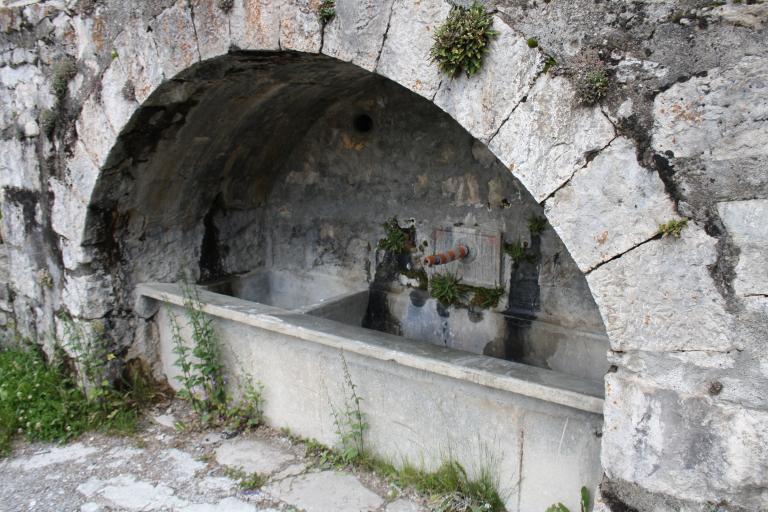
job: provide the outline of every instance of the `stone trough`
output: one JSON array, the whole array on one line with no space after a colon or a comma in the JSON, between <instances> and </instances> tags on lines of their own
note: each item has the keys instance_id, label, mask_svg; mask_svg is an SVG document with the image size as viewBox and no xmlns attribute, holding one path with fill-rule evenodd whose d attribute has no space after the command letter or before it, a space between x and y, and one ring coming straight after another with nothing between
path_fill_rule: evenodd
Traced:
<instances>
[{"instance_id":1,"label":"stone trough","mask_svg":"<svg viewBox=\"0 0 768 512\"><path fill-rule=\"evenodd\" d=\"M346 394L344 367L345 362L358 392L369 427L365 439L368 449L396 464L410 463L432 469L449 455L457 458L472 474L488 466L497 474L510 511L542 510L559 501L576 510L580 486L595 489L601 476L600 439L602 427L603 393L602 384L550 370L462 351L363 328L359 322L368 305L367 291L334 286L332 277L304 275L291 280L285 273L259 270L247 278L213 285L198 292L202 309L213 321L231 383L248 376L264 385L265 419L272 427L286 427L298 435L335 446L338 440L331 409L342 410ZM184 293L178 284L142 284L137 288L143 310L156 313L161 364L170 385L179 389L169 314L177 315L186 339L191 339L184 318ZM323 290L323 295L301 294L299 290Z\"/></svg>"}]
</instances>

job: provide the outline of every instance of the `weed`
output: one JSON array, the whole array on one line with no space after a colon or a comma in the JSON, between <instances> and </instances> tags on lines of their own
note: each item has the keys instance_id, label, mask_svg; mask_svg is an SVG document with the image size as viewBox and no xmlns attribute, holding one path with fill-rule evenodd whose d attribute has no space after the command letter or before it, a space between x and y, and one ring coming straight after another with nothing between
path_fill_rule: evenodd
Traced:
<instances>
[{"instance_id":1,"label":"weed","mask_svg":"<svg viewBox=\"0 0 768 512\"><path fill-rule=\"evenodd\" d=\"M557 66L557 62L555 58L551 55L547 55L545 61L545 63L543 69L543 73L546 73L553 69Z\"/></svg>"},{"instance_id":2,"label":"weed","mask_svg":"<svg viewBox=\"0 0 768 512\"><path fill-rule=\"evenodd\" d=\"M432 278L430 284L430 295L439 301L444 306L456 305L460 302L462 294L462 290L460 286L460 278L455 274L449 272L442 274L435 274Z\"/></svg>"},{"instance_id":3,"label":"weed","mask_svg":"<svg viewBox=\"0 0 768 512\"><path fill-rule=\"evenodd\" d=\"M532 236L540 235L546 228L548 222L546 218L533 215L528 218L528 225L529 231Z\"/></svg>"},{"instance_id":4,"label":"weed","mask_svg":"<svg viewBox=\"0 0 768 512\"><path fill-rule=\"evenodd\" d=\"M323 0L320 5L318 11L318 16L322 24L325 25L331 21L336 15L335 4L335 0Z\"/></svg>"},{"instance_id":5,"label":"weed","mask_svg":"<svg viewBox=\"0 0 768 512\"><path fill-rule=\"evenodd\" d=\"M238 485L241 490L249 491L261 489L267 482L267 477L257 472L247 473L241 468L237 467L225 467L224 474L229 478L238 481Z\"/></svg>"},{"instance_id":6,"label":"weed","mask_svg":"<svg viewBox=\"0 0 768 512\"><path fill-rule=\"evenodd\" d=\"M234 5L234 0L217 0L217 5L220 10L225 13L230 13Z\"/></svg>"},{"instance_id":7,"label":"weed","mask_svg":"<svg viewBox=\"0 0 768 512\"><path fill-rule=\"evenodd\" d=\"M65 97L68 91L68 84L75 76L77 72L77 67L74 58L67 56L57 62L53 67L52 82L52 90L56 98L60 101Z\"/></svg>"},{"instance_id":8,"label":"weed","mask_svg":"<svg viewBox=\"0 0 768 512\"><path fill-rule=\"evenodd\" d=\"M572 74L575 83L576 95L577 100L580 104L587 105L594 105L604 98L608 91L609 85L609 81L604 64L595 50L591 50L585 52L575 59Z\"/></svg>"},{"instance_id":9,"label":"weed","mask_svg":"<svg viewBox=\"0 0 768 512\"><path fill-rule=\"evenodd\" d=\"M178 379L182 387L178 395L189 402L203 424L224 424L229 428L237 431L258 426L263 420L263 401L261 384L253 382L249 377L245 377L245 384L240 386L240 401L231 400L226 391L220 355L219 341L210 318L203 312L197 288L185 283L182 287L184 295L184 308L188 325L192 331L192 339L190 344L184 339L177 316L168 308L173 344L173 351L177 357L174 363L182 372Z\"/></svg>"},{"instance_id":10,"label":"weed","mask_svg":"<svg viewBox=\"0 0 768 512\"><path fill-rule=\"evenodd\" d=\"M479 288L474 288L474 293L470 304L483 309L495 308L498 304L505 291L503 287L485 288L477 287Z\"/></svg>"},{"instance_id":11,"label":"weed","mask_svg":"<svg viewBox=\"0 0 768 512\"><path fill-rule=\"evenodd\" d=\"M688 219L675 220L673 219L664 224L659 225L658 233L662 235L663 237L668 236L674 236L675 238L679 238L683 229L687 227Z\"/></svg>"},{"instance_id":12,"label":"weed","mask_svg":"<svg viewBox=\"0 0 768 512\"><path fill-rule=\"evenodd\" d=\"M453 77L464 71L468 78L478 72L481 67L483 58L491 39L499 34L492 29L493 19L491 15L482 4L475 2L468 8L457 6L452 7L447 19L435 32L433 45L430 53L432 60L436 61L441 71Z\"/></svg>"},{"instance_id":13,"label":"weed","mask_svg":"<svg viewBox=\"0 0 768 512\"><path fill-rule=\"evenodd\" d=\"M590 495L588 490L586 487L582 487L580 491L580 512L588 512L590 503ZM571 512L566 506L561 503L557 503L547 508L546 512Z\"/></svg>"},{"instance_id":14,"label":"weed","mask_svg":"<svg viewBox=\"0 0 768 512\"><path fill-rule=\"evenodd\" d=\"M113 49L111 52L111 59L114 60L119 58L119 55L116 49Z\"/></svg>"},{"instance_id":15,"label":"weed","mask_svg":"<svg viewBox=\"0 0 768 512\"><path fill-rule=\"evenodd\" d=\"M43 133L47 136L51 136L55 129L57 122L58 116L57 112L52 109L46 109L41 112L40 117L40 124Z\"/></svg>"},{"instance_id":16,"label":"weed","mask_svg":"<svg viewBox=\"0 0 768 512\"><path fill-rule=\"evenodd\" d=\"M346 359L342 353L341 357L345 391L344 404L344 409L339 411L331 404L331 409L337 434L340 438L341 450L340 454L342 461L348 464L356 461L365 454L364 433L368 426L361 409L362 398L357 393L357 388L352 379Z\"/></svg>"},{"instance_id":17,"label":"weed","mask_svg":"<svg viewBox=\"0 0 768 512\"><path fill-rule=\"evenodd\" d=\"M518 265L522 262L535 263L537 259L535 255L528 252L528 246L527 242L521 242L519 239L508 243L504 243L503 248L504 252L508 255L515 265Z\"/></svg>"},{"instance_id":18,"label":"weed","mask_svg":"<svg viewBox=\"0 0 768 512\"><path fill-rule=\"evenodd\" d=\"M409 230L400 227L399 223L396 217L394 217L382 225L385 230L385 237L380 240L378 244L379 248L396 254L400 254L407 251L411 243Z\"/></svg>"},{"instance_id":19,"label":"weed","mask_svg":"<svg viewBox=\"0 0 768 512\"><path fill-rule=\"evenodd\" d=\"M417 289L427 290L428 286L428 277L425 270L421 269L416 270L404 270L399 273L410 279L413 279L418 281Z\"/></svg>"},{"instance_id":20,"label":"weed","mask_svg":"<svg viewBox=\"0 0 768 512\"><path fill-rule=\"evenodd\" d=\"M528 47L534 49L532 48L537 48L539 44L538 43L537 39L533 38L528 38L526 42Z\"/></svg>"}]
</instances>

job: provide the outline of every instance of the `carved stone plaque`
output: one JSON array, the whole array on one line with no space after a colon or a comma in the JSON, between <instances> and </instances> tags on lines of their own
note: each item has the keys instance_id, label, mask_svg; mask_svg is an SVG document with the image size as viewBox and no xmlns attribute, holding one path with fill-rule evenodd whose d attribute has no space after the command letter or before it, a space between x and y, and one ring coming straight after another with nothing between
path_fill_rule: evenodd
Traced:
<instances>
[{"instance_id":1,"label":"carved stone plaque","mask_svg":"<svg viewBox=\"0 0 768 512\"><path fill-rule=\"evenodd\" d=\"M442 253L461 244L469 248L469 257L442 265L431 267L425 267L430 278L436 272L442 273L449 272L457 274L464 284L483 287L495 287L501 285L501 259L502 237L500 232L484 231L477 228L458 227L440 228L433 231L431 253Z\"/></svg>"}]
</instances>

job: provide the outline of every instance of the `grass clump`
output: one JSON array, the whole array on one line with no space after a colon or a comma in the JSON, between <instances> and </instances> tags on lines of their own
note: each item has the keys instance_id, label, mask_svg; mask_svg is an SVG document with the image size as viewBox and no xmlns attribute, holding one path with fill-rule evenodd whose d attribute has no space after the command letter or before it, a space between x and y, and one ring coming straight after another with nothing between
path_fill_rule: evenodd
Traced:
<instances>
[{"instance_id":1,"label":"grass clump","mask_svg":"<svg viewBox=\"0 0 768 512\"><path fill-rule=\"evenodd\" d=\"M19 435L30 441L64 442L90 430L102 430L126 433L134 430L143 396L137 391L141 386L121 391L110 387L104 382L96 387L97 392L86 393L77 383L62 361L48 363L37 347L30 347L26 349L16 348L0 351L0 454L8 454L13 436ZM126 387L132 383L126 378Z\"/></svg>"},{"instance_id":2,"label":"grass clump","mask_svg":"<svg viewBox=\"0 0 768 512\"><path fill-rule=\"evenodd\" d=\"M261 385L246 377L244 384L239 384L240 400L233 400L228 394L225 386L224 371L220 358L220 343L213 327L212 320L203 312L197 289L193 286L183 284L184 308L188 326L192 332L192 339L188 342L182 335L181 326L177 317L169 308L168 312L171 326L173 345L173 351L177 357L174 363L182 372L178 379L182 386L178 394L180 398L188 400L203 425L224 425L233 430L238 431L258 426L263 421L263 401Z\"/></svg>"},{"instance_id":3,"label":"grass clump","mask_svg":"<svg viewBox=\"0 0 768 512\"><path fill-rule=\"evenodd\" d=\"M460 280L455 273L445 273L443 274L436 274L431 278L429 290L430 295L445 306L455 305L460 303L462 292L460 285Z\"/></svg>"},{"instance_id":4,"label":"grass clump","mask_svg":"<svg viewBox=\"0 0 768 512\"><path fill-rule=\"evenodd\" d=\"M658 233L662 235L662 237L670 236L674 236L676 238L680 238L682 231L688 225L688 219L683 219L679 220L671 220L666 223L659 225Z\"/></svg>"},{"instance_id":5,"label":"grass clump","mask_svg":"<svg viewBox=\"0 0 768 512\"><path fill-rule=\"evenodd\" d=\"M532 236L540 235L546 228L547 224L547 218L533 215L528 220L528 225L529 231Z\"/></svg>"},{"instance_id":6,"label":"grass clump","mask_svg":"<svg viewBox=\"0 0 768 512\"><path fill-rule=\"evenodd\" d=\"M574 80L577 100L580 104L590 106L596 104L606 96L609 88L609 79L603 62L596 51L593 50L582 53L575 61L572 71L572 76Z\"/></svg>"},{"instance_id":7,"label":"grass clump","mask_svg":"<svg viewBox=\"0 0 768 512\"><path fill-rule=\"evenodd\" d=\"M233 8L234 4L234 0L217 0L217 6L222 12L227 13L231 12Z\"/></svg>"},{"instance_id":8,"label":"grass clump","mask_svg":"<svg viewBox=\"0 0 768 512\"><path fill-rule=\"evenodd\" d=\"M497 307L499 302L505 291L503 287L497 287L493 288L474 288L474 293L470 305L484 309L494 308Z\"/></svg>"},{"instance_id":9,"label":"grass clump","mask_svg":"<svg viewBox=\"0 0 768 512\"><path fill-rule=\"evenodd\" d=\"M56 98L60 101L65 97L68 91L68 84L75 76L77 72L76 62L73 57L67 56L54 64L51 84L52 90Z\"/></svg>"},{"instance_id":10,"label":"grass clump","mask_svg":"<svg viewBox=\"0 0 768 512\"><path fill-rule=\"evenodd\" d=\"M504 252L508 255L515 265L518 265L522 262L535 263L537 259L534 254L529 253L527 242L521 242L519 239L508 243L504 243L503 248Z\"/></svg>"},{"instance_id":11,"label":"grass clump","mask_svg":"<svg viewBox=\"0 0 768 512\"><path fill-rule=\"evenodd\" d=\"M481 67L483 58L491 39L499 33L492 29L493 19L491 15L481 3L474 3L469 7L454 6L451 10L447 19L435 32L433 45L430 54L432 58L438 65L441 71L452 77L456 76L463 71L468 78L477 73Z\"/></svg>"},{"instance_id":12,"label":"grass clump","mask_svg":"<svg viewBox=\"0 0 768 512\"><path fill-rule=\"evenodd\" d=\"M325 25L331 21L336 15L335 4L335 0L323 0L320 5L318 9L318 16L322 24Z\"/></svg>"},{"instance_id":13,"label":"grass clump","mask_svg":"<svg viewBox=\"0 0 768 512\"><path fill-rule=\"evenodd\" d=\"M242 468L225 467L224 473L229 479L237 480L239 488L244 491L252 491L257 490L264 486L267 482L267 477L258 472L246 473Z\"/></svg>"},{"instance_id":14,"label":"grass clump","mask_svg":"<svg viewBox=\"0 0 768 512\"><path fill-rule=\"evenodd\" d=\"M588 490L586 487L582 487L580 491L580 512L588 512L590 503L590 495ZM561 503L557 503L547 508L546 512L571 512L566 506Z\"/></svg>"},{"instance_id":15,"label":"grass clump","mask_svg":"<svg viewBox=\"0 0 768 512\"><path fill-rule=\"evenodd\" d=\"M526 41L527 46L530 48L537 48L539 45L537 39L533 38L528 38Z\"/></svg>"},{"instance_id":16,"label":"grass clump","mask_svg":"<svg viewBox=\"0 0 768 512\"><path fill-rule=\"evenodd\" d=\"M394 217L383 224L385 231L385 237L381 239L378 244L378 248L397 254L407 252L411 243L409 230L401 227L396 217Z\"/></svg>"}]
</instances>

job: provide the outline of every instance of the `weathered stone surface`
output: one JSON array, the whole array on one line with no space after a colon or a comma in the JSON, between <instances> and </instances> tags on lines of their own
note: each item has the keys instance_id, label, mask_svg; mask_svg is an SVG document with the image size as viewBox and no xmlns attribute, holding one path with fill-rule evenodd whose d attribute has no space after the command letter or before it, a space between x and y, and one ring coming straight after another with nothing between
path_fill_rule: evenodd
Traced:
<instances>
[{"instance_id":1,"label":"weathered stone surface","mask_svg":"<svg viewBox=\"0 0 768 512\"><path fill-rule=\"evenodd\" d=\"M528 95L527 101L519 105L490 142L489 147L497 156L518 178L538 201L544 200L570 178L576 170L584 166L590 153L602 149L614 138L614 129L609 121L598 108L589 108L576 105L574 89L566 78L544 75L536 82Z\"/></svg>"},{"instance_id":2,"label":"weathered stone surface","mask_svg":"<svg viewBox=\"0 0 768 512\"><path fill-rule=\"evenodd\" d=\"M104 107L95 95L92 95L84 104L76 125L79 136L79 140L95 165L100 168L106 163L110 152L116 140L117 136L108 118Z\"/></svg>"},{"instance_id":3,"label":"weathered stone surface","mask_svg":"<svg viewBox=\"0 0 768 512\"><path fill-rule=\"evenodd\" d=\"M638 483L648 490L691 500L716 502L738 496L739 502L749 510L760 510L768 506L768 433L768 414L763 411L716 403L711 398L678 394L672 391L653 387L609 373L606 379L606 400L614 406L606 409L602 445L602 461L608 477Z\"/></svg>"},{"instance_id":4,"label":"weathered stone surface","mask_svg":"<svg viewBox=\"0 0 768 512\"><path fill-rule=\"evenodd\" d=\"M163 68L158 55L158 50L151 32L147 32L144 23L139 19L132 19L127 22L125 30L118 35L114 42L114 47L127 78L124 87L135 96L136 100L141 104L158 87L163 80Z\"/></svg>"},{"instance_id":5,"label":"weathered stone surface","mask_svg":"<svg viewBox=\"0 0 768 512\"><path fill-rule=\"evenodd\" d=\"M200 54L191 13L185 0L178 0L175 4L157 17L151 24L153 37L156 43L158 58L165 79L170 79L180 72L200 60Z\"/></svg>"},{"instance_id":6,"label":"weathered stone surface","mask_svg":"<svg viewBox=\"0 0 768 512\"><path fill-rule=\"evenodd\" d=\"M344 61L351 62L368 70L372 70L376 67L384 40L392 9L393 0L338 0L336 4L336 16L325 28L322 52L327 55Z\"/></svg>"},{"instance_id":7,"label":"weathered stone surface","mask_svg":"<svg viewBox=\"0 0 768 512\"><path fill-rule=\"evenodd\" d=\"M563 240L580 269L585 272L657 234L659 225L677 217L672 201L665 192L664 185L656 173L641 167L637 162L635 145L628 138L620 137L615 140L584 168L576 172L570 182L545 202L545 213Z\"/></svg>"},{"instance_id":8,"label":"weathered stone surface","mask_svg":"<svg viewBox=\"0 0 768 512\"><path fill-rule=\"evenodd\" d=\"M739 249L739 256L734 283L735 292L740 296L761 295L768 295L768 200L764 199L728 202L718 204L718 212L733 242Z\"/></svg>"},{"instance_id":9,"label":"weathered stone surface","mask_svg":"<svg viewBox=\"0 0 768 512\"><path fill-rule=\"evenodd\" d=\"M426 0L416 3L406 0L394 0L388 30L376 72L397 82L425 97L432 98L437 91L443 76L436 65L431 60L430 53L434 32L447 16L450 10L450 4L442 0Z\"/></svg>"},{"instance_id":10,"label":"weathered stone surface","mask_svg":"<svg viewBox=\"0 0 768 512\"><path fill-rule=\"evenodd\" d=\"M109 276L102 274L91 274L79 276L67 273L65 277L62 299L73 316L85 319L97 319L103 317L113 306L112 282Z\"/></svg>"},{"instance_id":11,"label":"weathered stone surface","mask_svg":"<svg viewBox=\"0 0 768 512\"><path fill-rule=\"evenodd\" d=\"M230 17L219 8L217 0L193 0L190 5L194 16L194 24L201 61L226 54L230 46Z\"/></svg>"},{"instance_id":12,"label":"weathered stone surface","mask_svg":"<svg viewBox=\"0 0 768 512\"><path fill-rule=\"evenodd\" d=\"M104 112L111 127L115 133L119 134L128 122L130 118L137 109L139 105L134 97L132 97L130 91L126 91L126 84L128 81L128 75L123 68L124 62L118 58L114 60L105 71L102 79L101 98L104 108Z\"/></svg>"},{"instance_id":13,"label":"weathered stone surface","mask_svg":"<svg viewBox=\"0 0 768 512\"><path fill-rule=\"evenodd\" d=\"M708 266L716 262L716 241L695 225L689 224L679 239L672 237L651 241L628 252L622 256L599 267L587 274L587 279L601 312L612 349L617 351L642 350L665 352L688 350L727 351L739 346L739 340L735 339L731 325L733 318L724 310L724 300L720 295L709 272Z\"/></svg>"},{"instance_id":14,"label":"weathered stone surface","mask_svg":"<svg viewBox=\"0 0 768 512\"><path fill-rule=\"evenodd\" d=\"M281 49L313 53L319 52L321 47L323 26L318 16L318 12L321 0L280 0L280 22L279 45Z\"/></svg>"},{"instance_id":15,"label":"weathered stone surface","mask_svg":"<svg viewBox=\"0 0 768 512\"><path fill-rule=\"evenodd\" d=\"M0 140L0 187L10 186L30 190L39 190L40 186L38 158L35 149L34 143L15 139L8 139L6 140Z\"/></svg>"},{"instance_id":16,"label":"weathered stone surface","mask_svg":"<svg viewBox=\"0 0 768 512\"><path fill-rule=\"evenodd\" d=\"M660 153L671 151L676 158L700 156L712 161L765 156L768 152L768 127L765 122L768 111L768 82L764 79L768 71L768 58L757 56L746 56L731 68L714 68L704 77L694 77L685 82L677 84L656 97L654 107L654 129L652 143L654 149Z\"/></svg>"},{"instance_id":17,"label":"weathered stone surface","mask_svg":"<svg viewBox=\"0 0 768 512\"><path fill-rule=\"evenodd\" d=\"M280 46L280 10L278 6L282 3L269 0L235 0L234 5L229 17L230 22L231 44L242 50L277 50Z\"/></svg>"},{"instance_id":18,"label":"weathered stone surface","mask_svg":"<svg viewBox=\"0 0 768 512\"><path fill-rule=\"evenodd\" d=\"M257 472L266 475L272 474L279 470L287 464L294 460L294 456L290 451L281 449L270 443L257 439L250 439L244 440L240 439L226 442L216 449L216 459L219 464L240 468L247 473Z\"/></svg>"},{"instance_id":19,"label":"weathered stone surface","mask_svg":"<svg viewBox=\"0 0 768 512\"><path fill-rule=\"evenodd\" d=\"M382 505L383 499L363 486L358 479L351 475L330 471L319 472L286 479L269 486L266 492L280 499L296 506L308 512L326 512L332 510L338 512L363 512L376 510ZM335 489L333 494L328 494L327 489Z\"/></svg>"},{"instance_id":20,"label":"weathered stone surface","mask_svg":"<svg viewBox=\"0 0 768 512\"><path fill-rule=\"evenodd\" d=\"M493 29L500 33L490 44L480 72L469 78L464 74L443 80L434 99L435 104L447 112L475 137L487 143L530 89L543 64L541 55L537 50L529 48L523 38L498 17L494 17Z\"/></svg>"}]
</instances>

